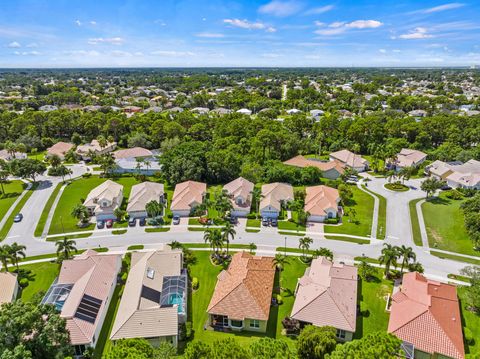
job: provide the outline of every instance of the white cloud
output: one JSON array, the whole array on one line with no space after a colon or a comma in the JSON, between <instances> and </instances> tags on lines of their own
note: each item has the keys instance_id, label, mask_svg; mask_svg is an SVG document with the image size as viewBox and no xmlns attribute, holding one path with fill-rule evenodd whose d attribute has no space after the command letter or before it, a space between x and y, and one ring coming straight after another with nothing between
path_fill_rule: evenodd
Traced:
<instances>
[{"instance_id":1,"label":"white cloud","mask_svg":"<svg viewBox=\"0 0 480 359\"><path fill-rule=\"evenodd\" d=\"M91 22L90 20L90 24L94 26L98 23L97 22L92 20Z\"/></svg>"},{"instance_id":2,"label":"white cloud","mask_svg":"<svg viewBox=\"0 0 480 359\"><path fill-rule=\"evenodd\" d=\"M352 29L370 29L377 28L383 25L383 23L379 21L375 20L356 20L348 23L344 22L335 22L331 23L325 28L316 30L315 33L321 35L327 36L340 34ZM314 23L320 27L325 26L325 24L318 22Z\"/></svg>"},{"instance_id":3,"label":"white cloud","mask_svg":"<svg viewBox=\"0 0 480 359\"><path fill-rule=\"evenodd\" d=\"M417 11L415 12L418 13L428 14L449 10L456 9L465 6L465 4L456 2L452 3L449 3L429 8Z\"/></svg>"},{"instance_id":4,"label":"white cloud","mask_svg":"<svg viewBox=\"0 0 480 359\"><path fill-rule=\"evenodd\" d=\"M403 34L399 35L400 40L401 39L424 39L431 38L434 36L430 34L429 35L426 28L422 27L418 27L406 34Z\"/></svg>"},{"instance_id":5,"label":"white cloud","mask_svg":"<svg viewBox=\"0 0 480 359\"><path fill-rule=\"evenodd\" d=\"M41 55L41 53L37 51L27 51L23 52L15 51L14 54L20 56L36 56Z\"/></svg>"},{"instance_id":6,"label":"white cloud","mask_svg":"<svg viewBox=\"0 0 480 359\"><path fill-rule=\"evenodd\" d=\"M77 19L76 21L75 19L75 24L78 26L82 26L82 22L81 21Z\"/></svg>"},{"instance_id":7,"label":"white cloud","mask_svg":"<svg viewBox=\"0 0 480 359\"><path fill-rule=\"evenodd\" d=\"M384 54L388 51L385 49L379 49L379 52L383 54Z\"/></svg>"},{"instance_id":8,"label":"white cloud","mask_svg":"<svg viewBox=\"0 0 480 359\"><path fill-rule=\"evenodd\" d=\"M269 26L264 23L258 21L256 22L251 22L245 19L244 20L238 19L224 19L223 22L232 26L235 27L252 30L264 30L268 32L274 32L277 30L273 27Z\"/></svg>"},{"instance_id":9,"label":"white cloud","mask_svg":"<svg viewBox=\"0 0 480 359\"><path fill-rule=\"evenodd\" d=\"M154 23L159 25L161 26L165 26L167 25L162 19L158 19L154 21Z\"/></svg>"},{"instance_id":10,"label":"white cloud","mask_svg":"<svg viewBox=\"0 0 480 359\"><path fill-rule=\"evenodd\" d=\"M119 45L123 44L124 40L123 38L119 37L114 37L112 38L92 38L88 39L88 43L92 45L95 45L104 43L108 44Z\"/></svg>"},{"instance_id":11,"label":"white cloud","mask_svg":"<svg viewBox=\"0 0 480 359\"><path fill-rule=\"evenodd\" d=\"M397 53L401 53L402 51L398 49L394 49L393 51L392 49L392 52Z\"/></svg>"},{"instance_id":12,"label":"white cloud","mask_svg":"<svg viewBox=\"0 0 480 359\"><path fill-rule=\"evenodd\" d=\"M101 54L97 51L93 50L72 50L68 51L66 51L63 53L70 56L89 57L99 56Z\"/></svg>"},{"instance_id":13,"label":"white cloud","mask_svg":"<svg viewBox=\"0 0 480 359\"><path fill-rule=\"evenodd\" d=\"M268 14L279 17L283 17L292 15L296 13L301 10L302 6L301 4L295 1L284 1L272 0L272 1L260 7L258 11L264 14Z\"/></svg>"},{"instance_id":14,"label":"white cloud","mask_svg":"<svg viewBox=\"0 0 480 359\"><path fill-rule=\"evenodd\" d=\"M277 58L285 56L283 54L273 53L264 53L260 55L262 56L260 57L267 58Z\"/></svg>"},{"instance_id":15,"label":"white cloud","mask_svg":"<svg viewBox=\"0 0 480 359\"><path fill-rule=\"evenodd\" d=\"M111 55L118 57L131 57L133 56L132 53L125 51L119 50L115 50L111 52Z\"/></svg>"},{"instance_id":16,"label":"white cloud","mask_svg":"<svg viewBox=\"0 0 480 359\"><path fill-rule=\"evenodd\" d=\"M32 43L30 43L25 46L28 48L37 48L38 46L38 44L34 42Z\"/></svg>"},{"instance_id":17,"label":"white cloud","mask_svg":"<svg viewBox=\"0 0 480 359\"><path fill-rule=\"evenodd\" d=\"M20 43L19 43L15 41L12 42L7 45L7 47L12 48L19 48L21 47Z\"/></svg>"},{"instance_id":18,"label":"white cloud","mask_svg":"<svg viewBox=\"0 0 480 359\"><path fill-rule=\"evenodd\" d=\"M307 10L304 14L305 15L317 15L325 13L334 9L334 6L332 5L325 5L327 6L318 7Z\"/></svg>"},{"instance_id":19,"label":"white cloud","mask_svg":"<svg viewBox=\"0 0 480 359\"><path fill-rule=\"evenodd\" d=\"M153 55L165 57L188 57L195 56L196 54L192 52L188 51L181 51L163 50L157 50L150 53Z\"/></svg>"},{"instance_id":20,"label":"white cloud","mask_svg":"<svg viewBox=\"0 0 480 359\"><path fill-rule=\"evenodd\" d=\"M207 38L223 38L224 36L224 34L218 33L204 32L200 32L195 34L196 37Z\"/></svg>"}]
</instances>

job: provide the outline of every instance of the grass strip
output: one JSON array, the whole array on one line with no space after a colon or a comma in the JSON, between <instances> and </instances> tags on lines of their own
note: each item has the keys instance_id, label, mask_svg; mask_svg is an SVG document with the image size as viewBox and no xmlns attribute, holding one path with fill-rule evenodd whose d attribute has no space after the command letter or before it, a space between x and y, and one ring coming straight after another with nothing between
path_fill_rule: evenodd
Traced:
<instances>
[{"instance_id":1,"label":"grass strip","mask_svg":"<svg viewBox=\"0 0 480 359\"><path fill-rule=\"evenodd\" d=\"M39 237L42 235L45 225L54 202L63 184L61 181L60 183L58 183L45 205L39 220L36 227L34 234L35 237Z\"/></svg>"},{"instance_id":2,"label":"grass strip","mask_svg":"<svg viewBox=\"0 0 480 359\"><path fill-rule=\"evenodd\" d=\"M6 221L4 225L0 231L0 242L4 240L8 234L14 222L14 218L21 210L38 186L38 183L34 183L32 186L25 194L17 204Z\"/></svg>"},{"instance_id":3,"label":"grass strip","mask_svg":"<svg viewBox=\"0 0 480 359\"><path fill-rule=\"evenodd\" d=\"M354 238L339 236L331 237L333 236L325 236L326 239L331 240L335 240L348 242L355 243L363 245L364 244L370 244L370 240L355 238Z\"/></svg>"},{"instance_id":4,"label":"grass strip","mask_svg":"<svg viewBox=\"0 0 480 359\"><path fill-rule=\"evenodd\" d=\"M412 234L415 245L419 246L423 246L423 242L422 240L417 210L416 205L419 201L423 200L423 198L419 198L411 201L409 203L410 217L412 229Z\"/></svg>"},{"instance_id":5,"label":"grass strip","mask_svg":"<svg viewBox=\"0 0 480 359\"><path fill-rule=\"evenodd\" d=\"M112 233L114 235L121 235L126 233L127 231L127 229L121 229L117 230L113 230Z\"/></svg>"},{"instance_id":6,"label":"grass strip","mask_svg":"<svg viewBox=\"0 0 480 359\"><path fill-rule=\"evenodd\" d=\"M368 192L377 197L378 197L379 201L378 220L377 227L377 231L376 235L377 239L385 239L386 227L386 217L387 205L387 201L385 197L381 195L369 190L365 185L362 185L362 188L366 190Z\"/></svg>"},{"instance_id":7,"label":"grass strip","mask_svg":"<svg viewBox=\"0 0 480 359\"><path fill-rule=\"evenodd\" d=\"M145 228L145 232L149 233L156 232L168 232L170 229L170 227L161 227L157 228Z\"/></svg>"},{"instance_id":8,"label":"grass strip","mask_svg":"<svg viewBox=\"0 0 480 359\"><path fill-rule=\"evenodd\" d=\"M140 250L144 249L144 245L132 245L128 247L127 250Z\"/></svg>"},{"instance_id":9,"label":"grass strip","mask_svg":"<svg viewBox=\"0 0 480 359\"><path fill-rule=\"evenodd\" d=\"M440 258L443 259L448 259L460 262L463 262L472 264L476 265L480 265L480 259L478 260L471 258L440 252L432 250L431 249L430 254Z\"/></svg>"}]
</instances>

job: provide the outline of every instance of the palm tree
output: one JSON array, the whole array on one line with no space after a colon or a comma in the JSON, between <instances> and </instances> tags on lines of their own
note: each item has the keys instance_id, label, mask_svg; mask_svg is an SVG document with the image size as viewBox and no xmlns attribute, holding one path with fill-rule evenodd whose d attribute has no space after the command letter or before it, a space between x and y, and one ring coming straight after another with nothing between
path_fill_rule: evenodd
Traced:
<instances>
[{"instance_id":1,"label":"palm tree","mask_svg":"<svg viewBox=\"0 0 480 359\"><path fill-rule=\"evenodd\" d=\"M389 278L390 269L391 265L397 266L397 260L399 256L398 253L398 248L387 243L384 243L384 247L381 252L381 256L379 258L379 263L385 265L385 277Z\"/></svg>"},{"instance_id":2,"label":"palm tree","mask_svg":"<svg viewBox=\"0 0 480 359\"><path fill-rule=\"evenodd\" d=\"M172 249L183 249L183 247L182 243L179 242L175 240L173 241L172 242L168 244L171 248Z\"/></svg>"},{"instance_id":3,"label":"palm tree","mask_svg":"<svg viewBox=\"0 0 480 359\"><path fill-rule=\"evenodd\" d=\"M58 155L54 154L50 157L49 161L50 165L55 169L62 163L61 159Z\"/></svg>"},{"instance_id":4,"label":"palm tree","mask_svg":"<svg viewBox=\"0 0 480 359\"><path fill-rule=\"evenodd\" d=\"M324 257L331 261L333 260L333 253L330 249L322 247L320 248L315 250L313 254L313 257L316 258L320 257Z\"/></svg>"},{"instance_id":5,"label":"palm tree","mask_svg":"<svg viewBox=\"0 0 480 359\"><path fill-rule=\"evenodd\" d=\"M275 266L278 271L283 271L285 265L289 264L289 258L286 256L282 254L276 254L273 260L273 262Z\"/></svg>"},{"instance_id":6,"label":"palm tree","mask_svg":"<svg viewBox=\"0 0 480 359\"><path fill-rule=\"evenodd\" d=\"M257 249L257 245L256 244L252 242L252 243L249 244L249 250L250 254L253 254L256 249Z\"/></svg>"},{"instance_id":7,"label":"palm tree","mask_svg":"<svg viewBox=\"0 0 480 359\"><path fill-rule=\"evenodd\" d=\"M65 237L61 240L59 240L55 242L55 244L57 248L57 255L61 253L63 254L63 259L70 259L71 257L71 253L73 252L78 253L78 251L76 247L76 243L74 240L70 240L66 237Z\"/></svg>"},{"instance_id":8,"label":"palm tree","mask_svg":"<svg viewBox=\"0 0 480 359\"><path fill-rule=\"evenodd\" d=\"M88 212L87 207L80 203L76 205L75 206L72 210L71 215L75 218L79 220L83 223L86 223L88 220Z\"/></svg>"},{"instance_id":9,"label":"palm tree","mask_svg":"<svg viewBox=\"0 0 480 359\"><path fill-rule=\"evenodd\" d=\"M412 248L413 247L407 247L404 245L400 246L402 247L398 247L398 253L400 258L401 256L402 260L401 269L401 273L403 273L404 266L408 266L408 265L411 259L414 263L416 260L416 255Z\"/></svg>"},{"instance_id":10,"label":"palm tree","mask_svg":"<svg viewBox=\"0 0 480 359\"><path fill-rule=\"evenodd\" d=\"M11 259L11 253L10 246L6 245L2 245L1 247L0 245L0 261L2 265L2 269L7 272L8 272L8 263Z\"/></svg>"},{"instance_id":11,"label":"palm tree","mask_svg":"<svg viewBox=\"0 0 480 359\"><path fill-rule=\"evenodd\" d=\"M145 209L149 217L156 218L154 217L160 216L163 212L163 206L164 206L163 202L161 203L155 200L152 200L146 204Z\"/></svg>"},{"instance_id":12,"label":"palm tree","mask_svg":"<svg viewBox=\"0 0 480 359\"><path fill-rule=\"evenodd\" d=\"M234 239L236 234L236 232L234 226L229 222L227 222L225 226L225 227L222 228L222 235L223 241L227 244L226 248L227 252L227 256L229 253L229 248L230 236L233 242Z\"/></svg>"},{"instance_id":13,"label":"palm tree","mask_svg":"<svg viewBox=\"0 0 480 359\"><path fill-rule=\"evenodd\" d=\"M259 208L260 202L263 196L261 192L261 188L255 186L251 192L252 196L252 202L254 202L256 206L255 210L257 215L257 220L258 218L259 212Z\"/></svg>"},{"instance_id":14,"label":"palm tree","mask_svg":"<svg viewBox=\"0 0 480 359\"><path fill-rule=\"evenodd\" d=\"M302 249L303 256L305 259L306 254L305 251L306 251L311 247L309 246L313 243L313 239L309 237L304 237L299 239L299 248Z\"/></svg>"},{"instance_id":15,"label":"palm tree","mask_svg":"<svg viewBox=\"0 0 480 359\"><path fill-rule=\"evenodd\" d=\"M4 183L6 183L9 175L9 171L7 170L3 167L1 167L0 172L0 179L1 193L4 194L5 194Z\"/></svg>"},{"instance_id":16,"label":"palm tree","mask_svg":"<svg viewBox=\"0 0 480 359\"><path fill-rule=\"evenodd\" d=\"M26 246L24 245L20 245L16 242L14 242L10 247L10 251L12 263L16 266L18 272L18 263L20 258L25 258L26 256L25 252L26 248Z\"/></svg>"},{"instance_id":17,"label":"palm tree","mask_svg":"<svg viewBox=\"0 0 480 359\"><path fill-rule=\"evenodd\" d=\"M216 229L207 229L204 234L204 239L205 243L209 243L212 250L215 254L218 254L218 250L222 247L223 243L222 235L219 229L215 228Z\"/></svg>"}]
</instances>

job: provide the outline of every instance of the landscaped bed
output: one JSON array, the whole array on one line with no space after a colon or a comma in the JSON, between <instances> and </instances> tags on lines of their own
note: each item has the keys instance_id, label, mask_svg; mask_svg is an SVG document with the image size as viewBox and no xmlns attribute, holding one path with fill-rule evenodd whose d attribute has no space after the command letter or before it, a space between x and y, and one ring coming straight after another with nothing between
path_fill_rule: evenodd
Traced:
<instances>
[{"instance_id":1,"label":"landscaped bed","mask_svg":"<svg viewBox=\"0 0 480 359\"><path fill-rule=\"evenodd\" d=\"M428 237L429 245L432 249L438 249L470 255L476 256L480 256L480 252L473 250L473 244L465 228L464 221L464 216L460 207L464 200L455 200L447 198L444 191L437 197L431 198L422 205L422 209Z\"/></svg>"},{"instance_id":2,"label":"landscaped bed","mask_svg":"<svg viewBox=\"0 0 480 359\"><path fill-rule=\"evenodd\" d=\"M409 187L401 183L387 183L383 186L387 189L392 191L401 192L405 192L409 190Z\"/></svg>"}]
</instances>

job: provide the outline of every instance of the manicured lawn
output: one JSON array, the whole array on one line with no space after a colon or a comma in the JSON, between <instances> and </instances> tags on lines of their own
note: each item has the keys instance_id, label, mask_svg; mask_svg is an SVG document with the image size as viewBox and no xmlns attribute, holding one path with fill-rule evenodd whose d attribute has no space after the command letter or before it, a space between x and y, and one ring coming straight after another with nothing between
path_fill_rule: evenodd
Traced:
<instances>
[{"instance_id":1,"label":"manicured lawn","mask_svg":"<svg viewBox=\"0 0 480 359\"><path fill-rule=\"evenodd\" d=\"M352 205L345 207L344 210L347 214L353 208L356 212L354 219L351 215L344 215L342 219L343 224L337 225L325 225L324 228L325 233L341 233L362 236L369 236L371 232L373 214L374 200L369 194L362 191L352 184L351 189L353 193ZM348 222L350 218L351 222Z\"/></svg>"},{"instance_id":2,"label":"manicured lawn","mask_svg":"<svg viewBox=\"0 0 480 359\"><path fill-rule=\"evenodd\" d=\"M30 301L37 293L41 291L46 292L57 276L59 272L59 266L57 263L43 262L39 263L24 265L20 266L20 269L27 270L31 271L31 280L26 288L22 291L21 297L23 301Z\"/></svg>"},{"instance_id":3,"label":"manicured lawn","mask_svg":"<svg viewBox=\"0 0 480 359\"><path fill-rule=\"evenodd\" d=\"M8 234L14 222L14 218L17 214L21 212L21 210L38 186L38 182L32 185L32 186L17 204L12 212L5 222L3 227L0 230L0 241L4 240Z\"/></svg>"},{"instance_id":4,"label":"manicured lawn","mask_svg":"<svg viewBox=\"0 0 480 359\"><path fill-rule=\"evenodd\" d=\"M0 195L0 221L1 221L9 209L13 204L18 197L23 192L25 184L21 181L17 180L2 184L5 192Z\"/></svg>"},{"instance_id":5,"label":"manicured lawn","mask_svg":"<svg viewBox=\"0 0 480 359\"><path fill-rule=\"evenodd\" d=\"M430 254L438 257L444 259L448 259L456 261L468 263L478 265L480 265L480 259L476 260L468 257L465 257L454 255L431 250Z\"/></svg>"},{"instance_id":6,"label":"manicured lawn","mask_svg":"<svg viewBox=\"0 0 480 359\"><path fill-rule=\"evenodd\" d=\"M460 305L462 320L462 325L464 329L469 328L472 334L475 339L475 343L472 345L466 345L465 348L466 354L469 354L471 358L480 356L480 315L472 312L466 309L463 300L465 296L465 288L460 286L456 289L460 300Z\"/></svg>"},{"instance_id":7,"label":"manicured lawn","mask_svg":"<svg viewBox=\"0 0 480 359\"><path fill-rule=\"evenodd\" d=\"M27 154L27 157L31 159L34 159L42 161L44 159L46 152L47 151L40 151L34 154L31 153Z\"/></svg>"},{"instance_id":8,"label":"manicured lawn","mask_svg":"<svg viewBox=\"0 0 480 359\"><path fill-rule=\"evenodd\" d=\"M170 229L170 227L160 227L156 228L145 228L145 232L149 233L156 232L168 232Z\"/></svg>"},{"instance_id":9,"label":"manicured lawn","mask_svg":"<svg viewBox=\"0 0 480 359\"><path fill-rule=\"evenodd\" d=\"M285 220L287 221L279 221L278 224L278 229L280 230L284 230L301 231L305 232L306 228L306 227L301 225L297 225L296 223Z\"/></svg>"},{"instance_id":10,"label":"manicured lawn","mask_svg":"<svg viewBox=\"0 0 480 359\"><path fill-rule=\"evenodd\" d=\"M354 243L361 244L369 244L370 242L370 240L364 239L355 238L339 236L325 236L326 239L332 240L336 240Z\"/></svg>"},{"instance_id":11,"label":"manicured lawn","mask_svg":"<svg viewBox=\"0 0 480 359\"><path fill-rule=\"evenodd\" d=\"M446 198L445 194L443 191L438 198L432 198L422 204L422 208L430 247L469 255L480 256L480 252L474 251L472 243L466 231L464 224L464 216L460 206L464 200L453 200Z\"/></svg>"},{"instance_id":12,"label":"manicured lawn","mask_svg":"<svg viewBox=\"0 0 480 359\"><path fill-rule=\"evenodd\" d=\"M132 245L128 247L127 250L140 250L144 249L144 245Z\"/></svg>"},{"instance_id":13,"label":"manicured lawn","mask_svg":"<svg viewBox=\"0 0 480 359\"><path fill-rule=\"evenodd\" d=\"M92 223L88 227L80 228L77 226L78 220L71 215L71 212L75 205L79 203L83 203L83 201L91 190L105 181L105 178L100 178L97 176L93 176L86 178L82 178L72 182L65 188L55 209L51 224L49 229L48 234L59 234L64 232L73 232L91 230L95 227ZM63 223L63 229L62 226L62 221Z\"/></svg>"},{"instance_id":14,"label":"manicured lawn","mask_svg":"<svg viewBox=\"0 0 480 359\"><path fill-rule=\"evenodd\" d=\"M415 245L419 246L423 246L418 218L418 212L417 214L416 204L420 201L424 199L422 198L418 198L420 199L416 199L409 202L410 217L412 228L412 234Z\"/></svg>"},{"instance_id":15,"label":"manicured lawn","mask_svg":"<svg viewBox=\"0 0 480 359\"><path fill-rule=\"evenodd\" d=\"M257 219L247 219L247 221L246 226L249 227L260 227L261 225L261 220Z\"/></svg>"},{"instance_id":16,"label":"manicured lawn","mask_svg":"<svg viewBox=\"0 0 480 359\"><path fill-rule=\"evenodd\" d=\"M63 192L61 197L55 210L51 225L48 234L56 234L63 233L62 222L65 232L71 232L91 230L95 227L93 224L83 228L79 228L77 225L78 220L71 216L71 212L75 205L83 202L91 190L107 180L105 178L101 178L97 176L90 176L92 177L78 179L67 186ZM112 178L112 180L124 186L123 191L124 199L122 203L122 209L125 209L128 203L128 198L130 194L131 188L134 184L141 183L131 176L123 176L125 177Z\"/></svg>"},{"instance_id":17,"label":"manicured lawn","mask_svg":"<svg viewBox=\"0 0 480 359\"><path fill-rule=\"evenodd\" d=\"M386 302L385 297L392 292L393 285L392 281L383 279L381 271L376 268L376 275L370 282L359 280L358 285L358 302L361 308L362 314L357 316L357 329L354 336L356 338L360 338L363 336L376 331L386 332L388 325L389 315L385 310Z\"/></svg>"},{"instance_id":18,"label":"manicured lawn","mask_svg":"<svg viewBox=\"0 0 480 359\"><path fill-rule=\"evenodd\" d=\"M383 239L385 238L386 226L386 216L387 202L386 198L379 194L375 193L371 191L364 185L362 186L367 192L371 193L377 197L378 197L379 201L378 221L377 230L377 234L376 232L377 239Z\"/></svg>"},{"instance_id":19,"label":"manicured lawn","mask_svg":"<svg viewBox=\"0 0 480 359\"><path fill-rule=\"evenodd\" d=\"M47 219L52 207L55 200L60 190L63 185L63 183L58 183L48 200L43 210L39 220L36 227L34 234L35 237L39 237L42 235Z\"/></svg>"},{"instance_id":20,"label":"manicured lawn","mask_svg":"<svg viewBox=\"0 0 480 359\"><path fill-rule=\"evenodd\" d=\"M127 231L127 229L120 229L116 230L113 230L112 233L114 235L121 235L126 233Z\"/></svg>"},{"instance_id":21,"label":"manicured lawn","mask_svg":"<svg viewBox=\"0 0 480 359\"><path fill-rule=\"evenodd\" d=\"M249 228L245 229L246 232L251 233L259 233L260 231L260 229L247 229Z\"/></svg>"}]
</instances>

